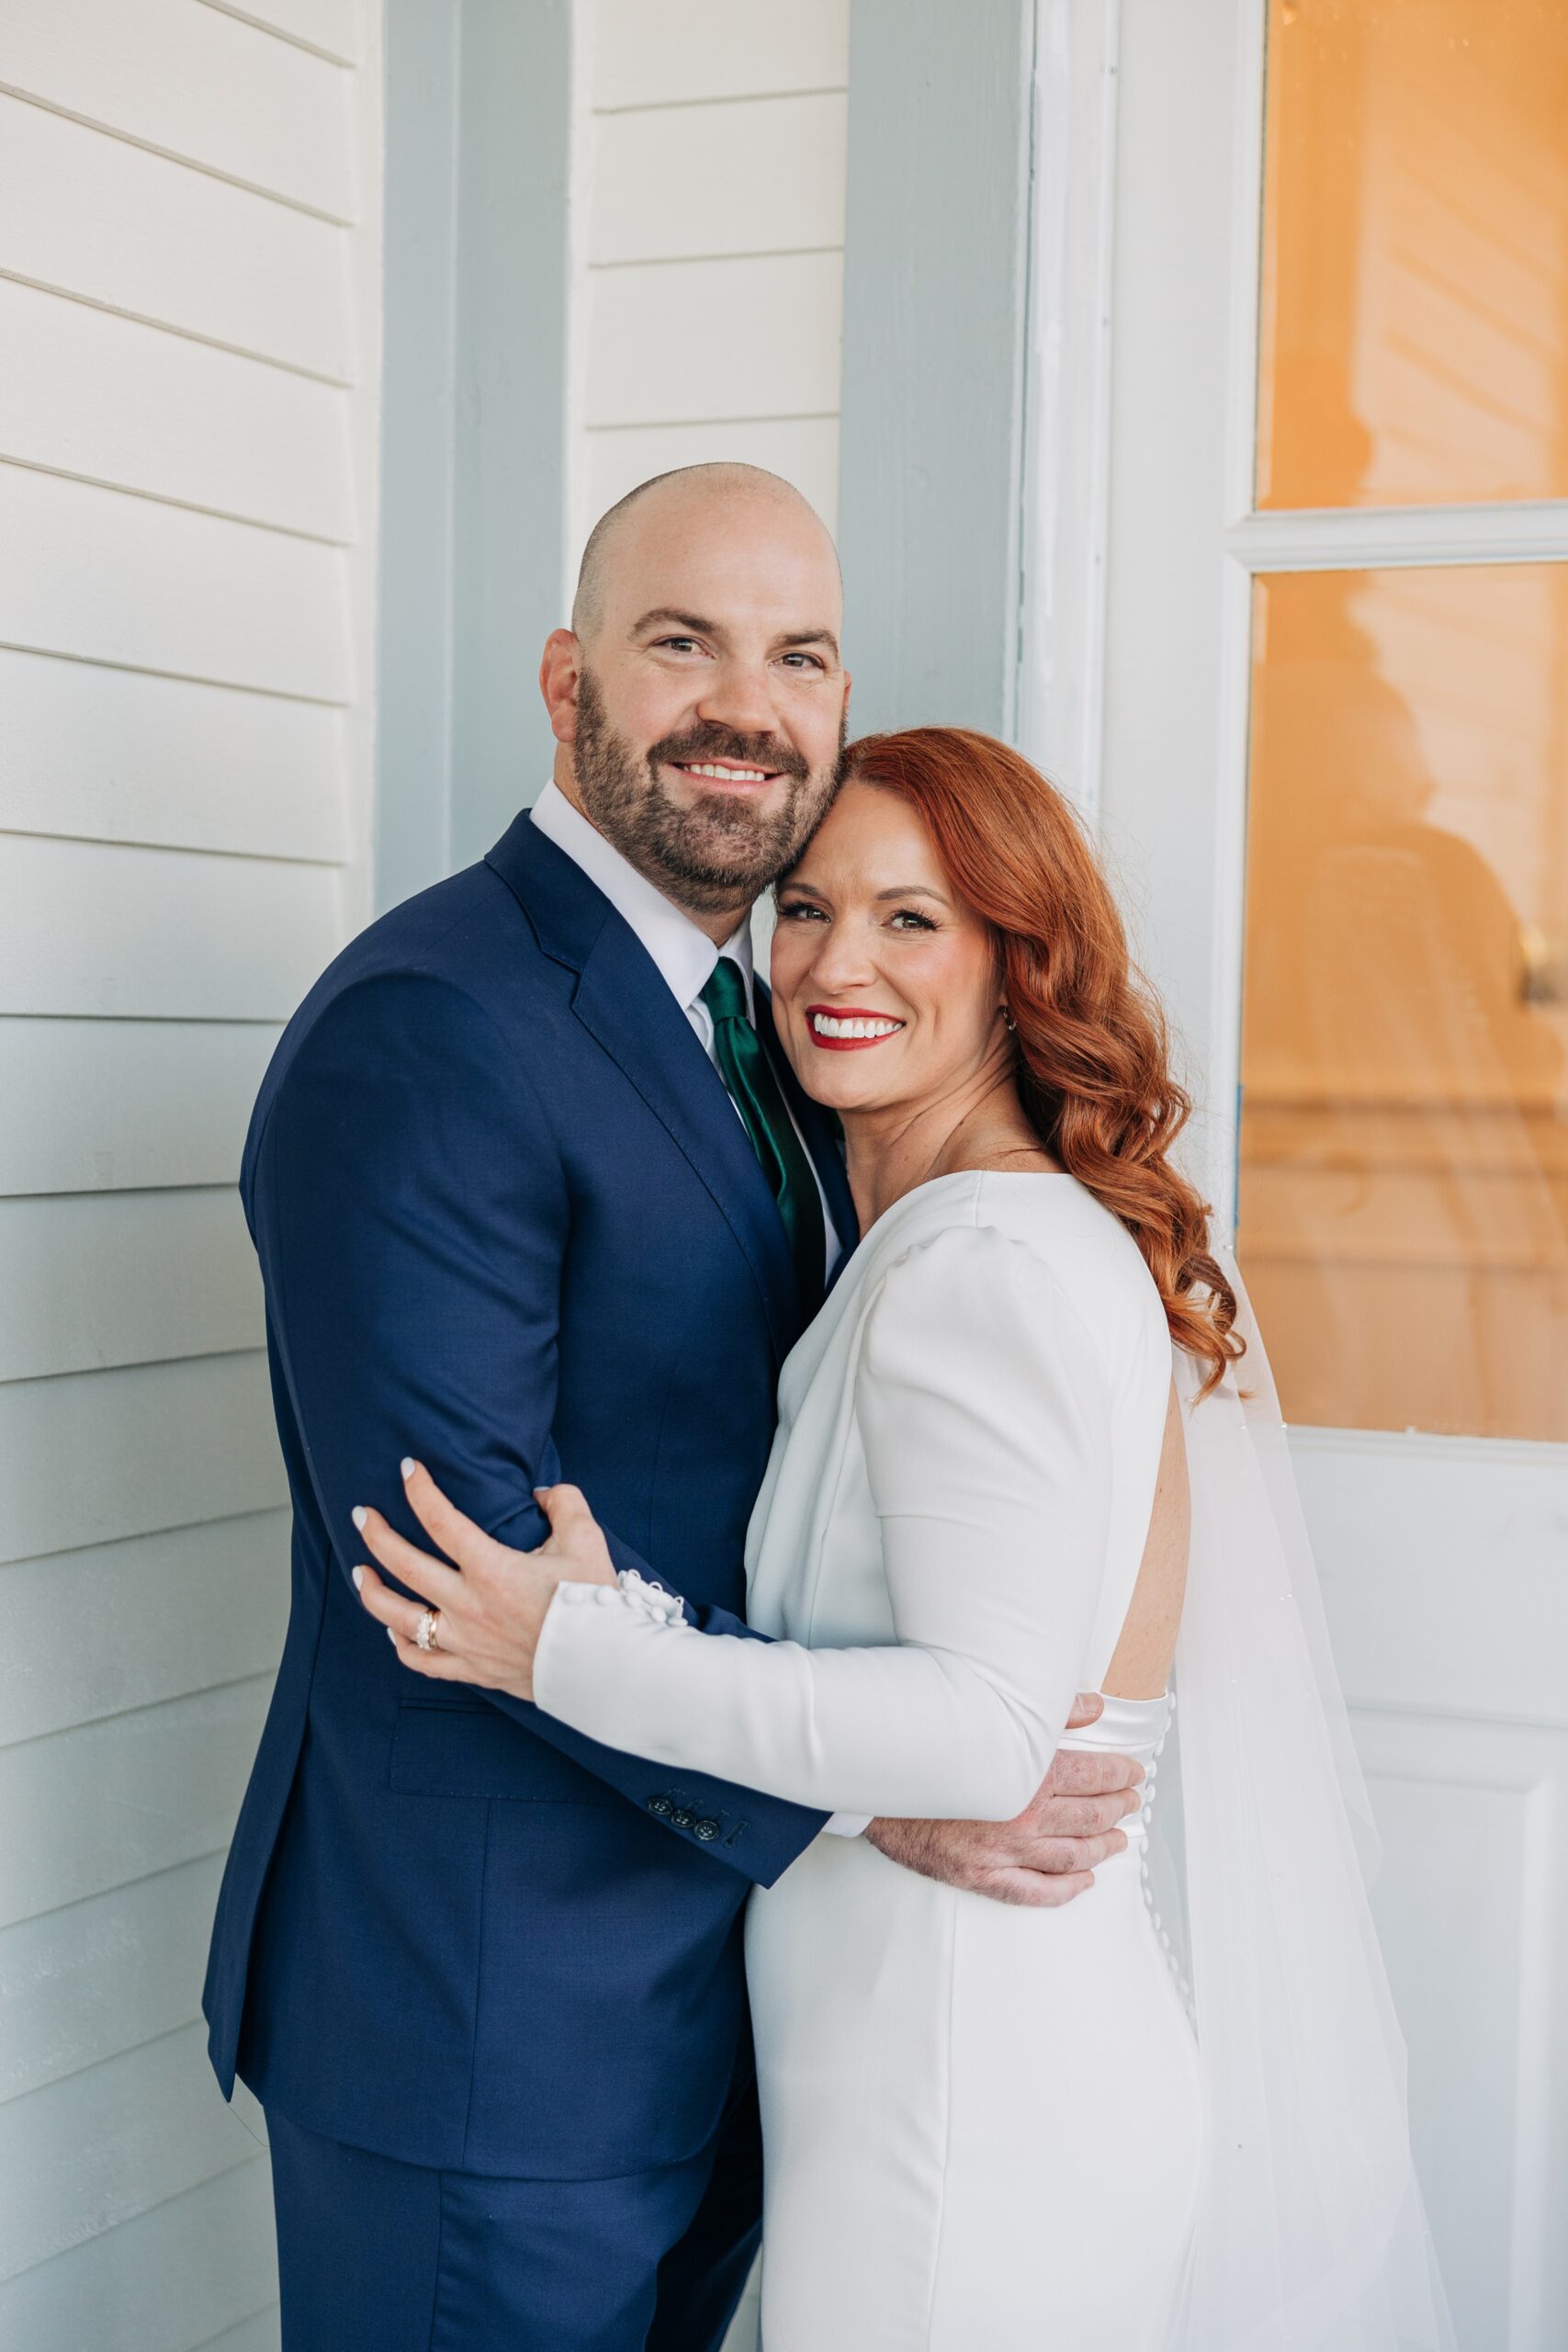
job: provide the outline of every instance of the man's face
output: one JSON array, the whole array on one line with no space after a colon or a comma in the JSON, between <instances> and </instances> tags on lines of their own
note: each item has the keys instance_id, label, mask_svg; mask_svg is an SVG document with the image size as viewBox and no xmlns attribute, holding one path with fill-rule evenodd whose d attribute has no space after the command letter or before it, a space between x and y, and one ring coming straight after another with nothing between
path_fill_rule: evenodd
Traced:
<instances>
[{"instance_id":1,"label":"man's face","mask_svg":"<svg viewBox=\"0 0 1568 2352\"><path fill-rule=\"evenodd\" d=\"M574 639L576 689L570 711L552 712L558 739L570 745L576 796L596 827L672 899L698 915L739 914L798 854L833 795L845 733L848 683L838 651L840 601L836 560L825 530L803 503L672 488L652 493L628 514L607 556L599 611L586 643Z\"/></svg>"}]
</instances>

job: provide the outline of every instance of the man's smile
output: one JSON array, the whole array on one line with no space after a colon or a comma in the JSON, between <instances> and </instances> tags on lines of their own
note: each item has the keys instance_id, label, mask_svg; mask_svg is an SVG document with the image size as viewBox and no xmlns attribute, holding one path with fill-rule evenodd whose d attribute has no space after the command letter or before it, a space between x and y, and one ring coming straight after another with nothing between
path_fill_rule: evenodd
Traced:
<instances>
[{"instance_id":1,"label":"man's smile","mask_svg":"<svg viewBox=\"0 0 1568 2352\"><path fill-rule=\"evenodd\" d=\"M673 761L668 763L681 773L717 784L730 789L742 791L764 788L775 782L782 772L731 762L710 760L702 762Z\"/></svg>"}]
</instances>

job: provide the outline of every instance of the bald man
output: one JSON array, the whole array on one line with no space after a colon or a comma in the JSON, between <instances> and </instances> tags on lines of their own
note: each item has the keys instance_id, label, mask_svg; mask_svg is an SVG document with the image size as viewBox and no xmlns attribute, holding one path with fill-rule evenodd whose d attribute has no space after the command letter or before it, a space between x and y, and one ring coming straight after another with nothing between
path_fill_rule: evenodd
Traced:
<instances>
[{"instance_id":1,"label":"bald man","mask_svg":"<svg viewBox=\"0 0 1568 2352\"><path fill-rule=\"evenodd\" d=\"M277 1683L221 1888L205 1998L213 2063L227 2094L238 2070L267 2110L287 2352L716 2352L742 2287L760 2226L760 2157L739 1928L749 1887L772 1883L814 1838L868 1827L600 1747L504 1693L410 1678L354 1591L355 1507L375 1501L413 1537L396 1470L405 1455L423 1459L463 1510L513 1545L544 1539L535 1488L566 1478L583 1487L622 1566L665 1583L705 1631L744 1633L743 1537L773 1438L776 1375L856 1229L834 1136L779 1054L749 945L752 900L798 854L835 789L848 708L838 565L828 532L795 491L758 469L709 465L659 478L610 510L586 548L571 625L547 640L540 680L557 745L552 782L485 859L372 924L327 971L286 1031L255 1106L241 1184L264 1278L276 1408L294 1505L292 1615ZM1027 1882L1042 1903L1073 1893L1133 1795L1044 1792L1020 1825L871 1825L896 1860L984 1891Z\"/></svg>"}]
</instances>

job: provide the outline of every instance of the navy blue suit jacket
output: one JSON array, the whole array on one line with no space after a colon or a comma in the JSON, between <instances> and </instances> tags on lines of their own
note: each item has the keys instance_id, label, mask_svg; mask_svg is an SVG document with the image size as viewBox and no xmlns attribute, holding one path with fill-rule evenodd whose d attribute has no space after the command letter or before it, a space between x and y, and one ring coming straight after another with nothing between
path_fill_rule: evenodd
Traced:
<instances>
[{"instance_id":1,"label":"navy blue suit jacket","mask_svg":"<svg viewBox=\"0 0 1568 2352\"><path fill-rule=\"evenodd\" d=\"M703 2145L717 2120L746 2028L739 1919L749 1885L772 1883L819 1829L820 1815L604 1748L507 1696L412 1678L352 1590L353 1506L372 1501L423 1542L401 1500L399 1458L417 1453L467 1513L506 1542L532 1547L546 1532L531 1490L563 1478L581 1486L617 1556L681 1592L705 1630L742 1632L744 1533L774 1428L776 1372L803 1322L792 1259L775 1202L725 1088L652 961L601 892L523 816L487 859L378 921L328 970L288 1026L262 1088L243 1159L243 1193L264 1277L275 1401L294 1507L291 1619L277 1683L221 1887L205 1996L213 2063L227 2091L237 2067L265 2103L313 2131L428 2166L563 2178L624 2174L683 2158ZM823 1114L791 1091L841 1234L853 1237L854 1213Z\"/></svg>"}]
</instances>

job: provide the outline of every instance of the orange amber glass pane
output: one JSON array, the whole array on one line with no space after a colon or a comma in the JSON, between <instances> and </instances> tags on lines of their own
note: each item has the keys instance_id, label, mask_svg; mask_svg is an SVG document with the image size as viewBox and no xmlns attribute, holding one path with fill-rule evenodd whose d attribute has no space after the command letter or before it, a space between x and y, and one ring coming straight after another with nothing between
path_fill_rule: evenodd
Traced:
<instances>
[{"instance_id":1,"label":"orange amber glass pane","mask_svg":"<svg viewBox=\"0 0 1568 2352\"><path fill-rule=\"evenodd\" d=\"M1269 0L1259 369L1258 503L1271 509L1568 496L1568 6L1561 0Z\"/></svg>"},{"instance_id":2,"label":"orange amber glass pane","mask_svg":"<svg viewBox=\"0 0 1568 2352\"><path fill-rule=\"evenodd\" d=\"M1568 566L1530 565L1271 575L1256 582L1237 1242L1291 1420L1331 1425L1568 1441Z\"/></svg>"}]
</instances>

